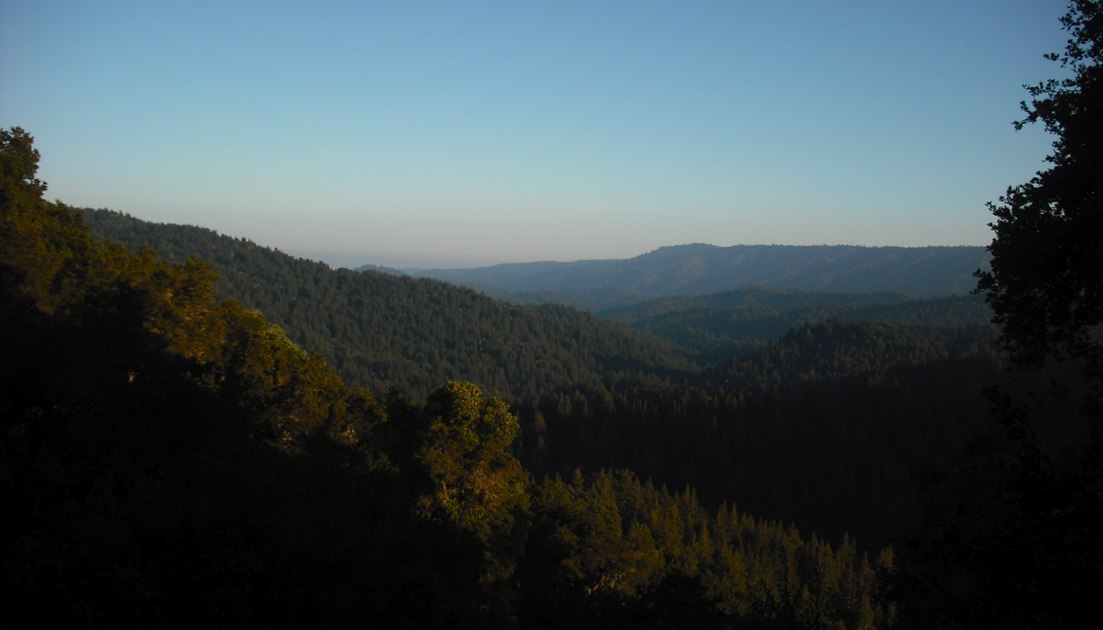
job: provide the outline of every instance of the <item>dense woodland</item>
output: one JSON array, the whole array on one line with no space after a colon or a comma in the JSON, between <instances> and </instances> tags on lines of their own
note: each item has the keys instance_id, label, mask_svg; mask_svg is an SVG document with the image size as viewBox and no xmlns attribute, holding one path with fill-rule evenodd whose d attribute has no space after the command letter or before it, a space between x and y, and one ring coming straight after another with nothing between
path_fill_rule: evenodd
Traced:
<instances>
[{"instance_id":1,"label":"dense woodland","mask_svg":"<svg viewBox=\"0 0 1103 630\"><path fill-rule=\"evenodd\" d=\"M470 290L431 280L341 269L336 271L321 263L298 259L242 239L227 238L202 227L156 225L115 212L86 210L84 215L94 233L128 244L134 252L146 245L173 261L184 262L193 254L216 265L220 273L219 294L261 310L304 347L322 353L349 382L382 392L394 385L422 396L449 378L469 378L489 390L520 399L574 383L597 382L607 374L625 371L691 372L696 368L684 352L655 337L635 334L625 325L605 321L573 309L555 305L528 308L497 301Z\"/></svg>"},{"instance_id":2,"label":"dense woodland","mask_svg":"<svg viewBox=\"0 0 1103 630\"><path fill-rule=\"evenodd\" d=\"M444 379L485 375L479 384L508 398L523 425L519 456L535 477L624 467L672 489L692 485L708 506L735 500L759 514L799 523L835 537L848 532L873 548L890 543L915 516L917 496L912 471L947 457L984 426L988 405L981 388L995 382L1000 368L984 303L974 298L917 299L897 294L833 294L756 290L686 300L678 311L666 299L615 312L619 325L560 306L524 307L495 301L472 291L435 281L329 268L199 228L152 224L112 212L85 210L93 232L128 243L135 252L147 245L186 261L185 252L204 252L227 278L218 286L221 293L267 312L302 347L329 349L327 357L346 381L384 392L399 391L417 400ZM728 346L709 338L679 339L680 331L697 331L702 302L721 310L725 336L743 353L723 352ZM667 339L647 332L657 311L673 332ZM332 329L351 333L311 345Z\"/></svg>"},{"instance_id":3,"label":"dense woodland","mask_svg":"<svg viewBox=\"0 0 1103 630\"><path fill-rule=\"evenodd\" d=\"M1061 59L1073 78L1034 86L1025 122L1043 121L1059 138L1050 169L994 204L992 266L979 272L983 297L916 298L896 293L846 294L754 289L649 301L587 314L565 305L521 305L436 281L370 271L337 270L197 227L156 225L107 210L79 210L46 199L32 137L20 128L0 131L0 484L10 508L0 567L11 616L84 627L417 627L1047 628L1094 627L1091 603L1103 578L1103 348L1098 239L1100 174L1099 109L1100 5L1076 0L1064 20L1073 38Z\"/></svg>"},{"instance_id":4,"label":"dense woodland","mask_svg":"<svg viewBox=\"0 0 1103 630\"><path fill-rule=\"evenodd\" d=\"M303 350L253 308L216 297L217 272L196 257L180 264L92 237L77 211L42 199L45 185L34 178L37 155L24 131L4 131L3 302L3 484L16 516L4 543L3 579L17 611L68 624L189 626L606 627L667 627L673 620L736 621L756 627L873 627L891 622L893 608L878 592L877 574L892 568L892 551L867 554L845 536L835 543L774 520L756 518L726 503L706 508L689 485L676 492L623 469L534 477L516 457L519 423L505 401L466 381L447 380L422 399L412 400L393 390L382 397L345 385L321 355Z\"/></svg>"},{"instance_id":5,"label":"dense woodland","mask_svg":"<svg viewBox=\"0 0 1103 630\"><path fill-rule=\"evenodd\" d=\"M651 300L628 307L605 309L596 313L603 318L628 323L635 329L662 337L693 350L697 360L712 363L719 362L760 349L795 328L832 319L884 322L907 327L936 328L950 334L960 331L970 338L984 338L981 329L990 328L991 311L980 296L953 296L919 299L897 293L865 293L843 294L755 288L701 296L684 296Z\"/></svg>"}]
</instances>

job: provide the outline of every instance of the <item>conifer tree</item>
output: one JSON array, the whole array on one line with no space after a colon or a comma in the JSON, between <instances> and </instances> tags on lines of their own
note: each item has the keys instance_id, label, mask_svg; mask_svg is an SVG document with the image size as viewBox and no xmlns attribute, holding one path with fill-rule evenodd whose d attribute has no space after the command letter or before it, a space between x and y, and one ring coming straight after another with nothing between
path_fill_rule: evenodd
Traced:
<instances>
[{"instance_id":1,"label":"conifer tree","mask_svg":"<svg viewBox=\"0 0 1103 630\"><path fill-rule=\"evenodd\" d=\"M484 396L479 387L472 383L452 380L429 396L426 411L430 421L420 454L432 481L431 493L421 498L420 509L428 518L451 523L475 537L483 546L485 564L481 580L487 608L501 619L509 614L513 591L512 584L517 561L522 551L529 518L528 503L528 476L510 450L519 430L518 422L501 398Z\"/></svg>"}]
</instances>

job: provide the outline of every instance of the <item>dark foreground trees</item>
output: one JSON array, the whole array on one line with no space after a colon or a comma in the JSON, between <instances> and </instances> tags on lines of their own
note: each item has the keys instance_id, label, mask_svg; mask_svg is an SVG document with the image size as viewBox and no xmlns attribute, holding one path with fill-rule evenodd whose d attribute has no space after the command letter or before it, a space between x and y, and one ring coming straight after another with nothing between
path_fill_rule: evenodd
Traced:
<instances>
[{"instance_id":1,"label":"dark foreground trees","mask_svg":"<svg viewBox=\"0 0 1103 630\"><path fill-rule=\"evenodd\" d=\"M197 260L176 264L91 238L75 211L43 199L30 136L15 128L0 137L0 444L0 490L7 516L0 540L0 586L10 601L8 615L74 627L326 627L489 628L612 627L661 628L688 623L764 628L874 627L890 623L893 609L878 597L874 569L891 565L891 554L872 562L847 538L836 548L815 536L804 540L793 525L761 521L728 507L709 513L688 486L680 495L641 482L628 472L532 483L512 454L518 422L503 402L465 381L449 381L420 406L391 394L385 404L342 383L321 357L304 351L254 309L214 299L215 272Z\"/></svg>"},{"instance_id":2,"label":"dark foreground trees","mask_svg":"<svg viewBox=\"0 0 1103 630\"><path fill-rule=\"evenodd\" d=\"M1062 22L1070 35L1065 52L1048 56L1068 72L1068 77L1028 87L1032 101L1022 104L1027 117L1015 125L1041 122L1056 138L1049 168L1026 183L1012 188L992 209L994 214L991 271L979 274L978 292L984 292L1002 329L1002 342L1021 369L1043 368L1054 375L1051 388L1034 392L991 391L995 427L985 439L978 440L949 467L930 476L925 516L916 533L901 549L893 584L902 626L910 628L1086 628L1098 625L1098 614L1088 605L1103 577L1103 410L1100 397L1103 369L1103 83L1103 4L1090 0L1073 0ZM1080 427L1054 440L1060 425Z\"/></svg>"},{"instance_id":3,"label":"dark foreground trees","mask_svg":"<svg viewBox=\"0 0 1103 630\"><path fill-rule=\"evenodd\" d=\"M1096 0L1074 0L1062 21L1070 36L1064 53L1048 55L1071 75L1027 88L1033 100L1022 105L1027 116L1015 126L1039 123L1056 136L1053 153L1047 158L1051 168L1037 174L1031 181L1009 189L999 203L991 206L994 215L991 271L980 274L979 291L984 292L1004 330L1006 343L1022 362L1037 363L1048 355L1082 358L1097 380L1103 364L1103 238L1103 33L1103 6Z\"/></svg>"}]
</instances>

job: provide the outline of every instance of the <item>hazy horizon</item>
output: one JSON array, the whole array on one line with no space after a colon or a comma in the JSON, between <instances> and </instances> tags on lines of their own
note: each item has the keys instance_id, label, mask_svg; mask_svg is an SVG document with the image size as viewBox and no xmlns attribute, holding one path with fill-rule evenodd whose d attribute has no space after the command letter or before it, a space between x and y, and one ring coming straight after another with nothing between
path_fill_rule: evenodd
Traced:
<instances>
[{"instance_id":1,"label":"hazy horizon","mask_svg":"<svg viewBox=\"0 0 1103 630\"><path fill-rule=\"evenodd\" d=\"M407 272L477 268L514 264L547 263L570 263L606 260L626 260L649 254L659 249L700 245L720 248L735 247L856 247L879 248L920 248L929 247L962 248L987 247L987 244L931 245L906 246L890 245L858 245L843 243L809 243L801 244L779 243L736 243L725 245L719 245L708 243L695 242L693 243L673 243L623 256L603 256L566 260L546 259L490 260L489 262L474 256L466 262L452 258L440 259L440 264L432 264L433 258L393 258L394 262L380 262L372 260L356 263L363 257L355 253L347 252L316 252L304 251L296 252L281 250L293 256L323 262L334 268L343 267L353 269L368 266L384 267Z\"/></svg>"},{"instance_id":2,"label":"hazy horizon","mask_svg":"<svg viewBox=\"0 0 1103 630\"><path fill-rule=\"evenodd\" d=\"M814 3L462 3L370 4L338 2L315 5L103 2L90 5L52 1L0 4L0 125L22 127L35 136L48 196L76 206L110 208L150 221L198 225L337 266L381 265L402 268L457 268L512 262L630 258L662 246L692 242L938 246L990 243L988 203L1044 167L1052 139L1040 129L1013 130L1027 85L1055 76L1061 69L1042 55L1062 48L1066 37L1058 21L1062 8L1025 1L958 4Z\"/></svg>"}]
</instances>

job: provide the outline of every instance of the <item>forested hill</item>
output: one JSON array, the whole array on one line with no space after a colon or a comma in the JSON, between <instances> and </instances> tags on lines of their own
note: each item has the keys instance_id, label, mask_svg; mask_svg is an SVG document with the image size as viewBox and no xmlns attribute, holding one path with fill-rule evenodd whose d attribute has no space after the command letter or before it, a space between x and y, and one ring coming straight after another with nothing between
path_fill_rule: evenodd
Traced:
<instances>
[{"instance_id":1,"label":"forested hill","mask_svg":"<svg viewBox=\"0 0 1103 630\"><path fill-rule=\"evenodd\" d=\"M219 294L260 310L304 348L322 353L349 382L379 390L393 383L422 394L451 378L464 378L517 398L528 398L549 390L595 381L611 373L639 370L669 374L695 369L670 343L562 306L523 307L496 301L474 291L434 280L332 268L203 228L151 223L113 211L84 209L83 215L93 234L118 240L134 249L147 245L169 260L183 261L193 254L216 265L220 275Z\"/></svg>"},{"instance_id":2,"label":"forested hill","mask_svg":"<svg viewBox=\"0 0 1103 630\"><path fill-rule=\"evenodd\" d=\"M526 466L533 471L569 474L574 468L624 467L667 487L693 486L704 503L732 500L756 514L815 528L833 538L848 532L864 544L892 541L910 526L919 506L914 472L949 457L983 427L989 403L981 389L1001 380L1000 362L992 346L968 330L959 335L929 328L831 320L820 324L800 326L753 354L704 371L691 384L610 378L601 388L549 396L521 412Z\"/></svg>"},{"instance_id":3,"label":"forested hill","mask_svg":"<svg viewBox=\"0 0 1103 630\"><path fill-rule=\"evenodd\" d=\"M517 293L558 294L565 301L596 309L639 302L654 297L714 293L751 286L791 288L814 291L857 292L895 291L920 296L967 294L976 286L975 270L987 267L988 255L985 247L890 247L743 245L727 247L694 244L664 247L631 259L505 264L481 268L421 271L417 274L465 285Z\"/></svg>"},{"instance_id":4,"label":"forested hill","mask_svg":"<svg viewBox=\"0 0 1103 630\"><path fill-rule=\"evenodd\" d=\"M0 539L0 582L13 618L35 618L52 627L277 628L668 628L677 625L774 629L883 628L892 625L893 606L878 593L878 576L894 567L891 549L870 557L844 537L837 545L731 507L704 508L689 487L676 494L622 470L534 482L512 452L519 424L503 400L466 381L445 381L420 403L389 395L383 405L368 391L347 387L320 356L303 351L258 312L232 300L217 300L211 265L192 259L180 265L95 238L70 207L44 201L31 136L17 128L0 132L0 339L0 488L10 515Z\"/></svg>"},{"instance_id":5,"label":"forested hill","mask_svg":"<svg viewBox=\"0 0 1103 630\"><path fill-rule=\"evenodd\" d=\"M706 295L658 298L630 306L613 308L595 312L600 317L630 324L636 329L654 334L696 351L700 359L707 362L724 362L737 355L744 355L782 337L789 331L811 322L822 322L834 319L853 321L875 321L904 326L916 326L968 333L973 336L989 337L995 333L991 324L992 312L982 297L970 295L919 298L891 292L865 294L812 292L787 289L750 288Z\"/></svg>"}]
</instances>

